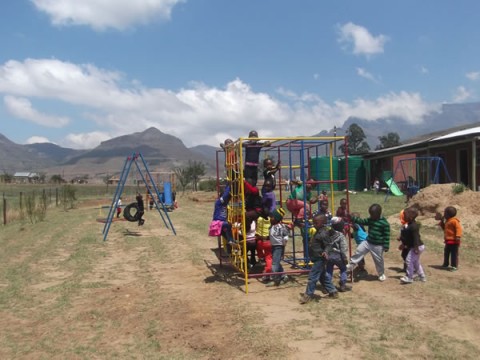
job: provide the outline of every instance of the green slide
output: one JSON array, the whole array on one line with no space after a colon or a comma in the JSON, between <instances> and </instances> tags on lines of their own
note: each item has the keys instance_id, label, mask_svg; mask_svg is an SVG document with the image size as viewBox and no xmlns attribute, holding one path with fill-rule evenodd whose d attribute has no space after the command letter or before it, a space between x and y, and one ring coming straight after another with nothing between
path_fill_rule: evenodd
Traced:
<instances>
[{"instance_id":1,"label":"green slide","mask_svg":"<svg viewBox=\"0 0 480 360\"><path fill-rule=\"evenodd\" d=\"M386 181L385 181L391 193L396 196L402 196L404 195L402 191L399 189L398 185L394 182L393 178L391 178Z\"/></svg>"}]
</instances>

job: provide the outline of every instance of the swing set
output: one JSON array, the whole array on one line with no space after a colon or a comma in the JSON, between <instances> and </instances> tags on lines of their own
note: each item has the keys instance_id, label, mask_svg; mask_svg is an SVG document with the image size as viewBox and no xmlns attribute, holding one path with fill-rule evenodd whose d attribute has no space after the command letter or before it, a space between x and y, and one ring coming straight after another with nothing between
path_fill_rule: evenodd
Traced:
<instances>
[{"instance_id":1,"label":"swing set","mask_svg":"<svg viewBox=\"0 0 480 360\"><path fill-rule=\"evenodd\" d=\"M452 181L442 157L433 156L431 157L416 157L403 159L399 160L396 166L392 177L386 181L389 190L386 195L385 200L386 202L389 195L401 196L405 193L408 200L416 194L423 188L431 184L439 184L442 180L440 175L444 174L443 181L453 182ZM402 185L403 191L398 187L397 183Z\"/></svg>"},{"instance_id":2,"label":"swing set","mask_svg":"<svg viewBox=\"0 0 480 360\"><path fill-rule=\"evenodd\" d=\"M148 196L153 202L166 228L171 230L176 236L176 232L168 214L168 209L156 184L141 153L134 153L126 158L120 177L110 208L109 213L102 232L104 236L103 240L106 241L108 234L117 206L119 200L124 190L126 182L133 165L134 165L133 170L137 169L140 176L145 185ZM124 217L129 221L137 221L139 213L136 201L126 206L124 210ZM134 215L130 215L130 209L135 208L138 210ZM137 189L139 186L139 182L136 178ZM141 166L143 166L144 172L142 174Z\"/></svg>"}]
</instances>

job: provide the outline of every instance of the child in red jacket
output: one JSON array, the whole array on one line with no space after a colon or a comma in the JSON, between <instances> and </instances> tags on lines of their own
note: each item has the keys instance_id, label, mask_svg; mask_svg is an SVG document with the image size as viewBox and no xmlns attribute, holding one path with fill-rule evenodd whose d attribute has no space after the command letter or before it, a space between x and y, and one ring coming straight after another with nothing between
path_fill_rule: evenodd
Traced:
<instances>
[{"instance_id":1,"label":"child in red jacket","mask_svg":"<svg viewBox=\"0 0 480 360\"><path fill-rule=\"evenodd\" d=\"M460 221L456 216L457 212L456 208L452 206L449 206L444 209L444 214L442 218L441 213L436 213L435 220L441 220L439 224L444 231L444 241L445 245L444 252L444 259L442 267L451 271L456 271L458 267L458 251L462 235L463 235L462 228Z\"/></svg>"}]
</instances>

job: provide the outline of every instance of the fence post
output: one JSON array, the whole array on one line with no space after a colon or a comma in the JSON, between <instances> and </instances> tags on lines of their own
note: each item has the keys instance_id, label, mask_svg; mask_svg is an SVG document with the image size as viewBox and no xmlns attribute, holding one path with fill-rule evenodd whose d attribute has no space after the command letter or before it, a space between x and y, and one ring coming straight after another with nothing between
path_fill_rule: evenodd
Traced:
<instances>
[{"instance_id":1,"label":"fence post","mask_svg":"<svg viewBox=\"0 0 480 360\"><path fill-rule=\"evenodd\" d=\"M20 192L20 197L19 201L20 209L21 213L23 210L23 192Z\"/></svg>"},{"instance_id":2,"label":"fence post","mask_svg":"<svg viewBox=\"0 0 480 360\"><path fill-rule=\"evenodd\" d=\"M3 224L6 225L7 223L7 202L5 197L5 193L3 193Z\"/></svg>"},{"instance_id":3,"label":"fence post","mask_svg":"<svg viewBox=\"0 0 480 360\"><path fill-rule=\"evenodd\" d=\"M55 189L56 195L56 207L58 207L58 199L59 201L58 196L58 188Z\"/></svg>"}]
</instances>

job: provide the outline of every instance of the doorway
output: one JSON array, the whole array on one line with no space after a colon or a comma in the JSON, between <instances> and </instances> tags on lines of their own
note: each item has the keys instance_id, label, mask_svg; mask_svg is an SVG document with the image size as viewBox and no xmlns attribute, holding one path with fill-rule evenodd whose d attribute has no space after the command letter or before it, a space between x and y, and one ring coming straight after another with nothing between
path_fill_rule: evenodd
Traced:
<instances>
[{"instance_id":1,"label":"doorway","mask_svg":"<svg viewBox=\"0 0 480 360\"><path fill-rule=\"evenodd\" d=\"M457 151L457 161L458 167L457 169L459 177L458 181L466 186L470 185L469 177L468 160L468 151L465 149L461 149Z\"/></svg>"}]
</instances>

